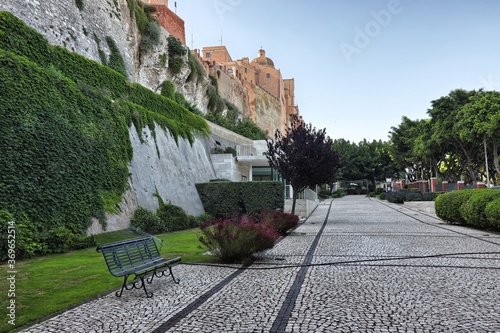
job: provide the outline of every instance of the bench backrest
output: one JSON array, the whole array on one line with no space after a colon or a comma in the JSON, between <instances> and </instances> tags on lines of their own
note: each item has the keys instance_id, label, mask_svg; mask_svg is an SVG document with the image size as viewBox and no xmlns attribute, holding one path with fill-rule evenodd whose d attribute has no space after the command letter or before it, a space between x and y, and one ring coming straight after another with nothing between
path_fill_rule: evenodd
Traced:
<instances>
[{"instance_id":1,"label":"bench backrest","mask_svg":"<svg viewBox=\"0 0 500 333\"><path fill-rule=\"evenodd\" d=\"M146 237L126 241L113 243L100 246L97 249L98 252L102 252L110 272L113 276L122 276L128 272L142 267L146 265L162 259L153 237Z\"/></svg>"}]
</instances>

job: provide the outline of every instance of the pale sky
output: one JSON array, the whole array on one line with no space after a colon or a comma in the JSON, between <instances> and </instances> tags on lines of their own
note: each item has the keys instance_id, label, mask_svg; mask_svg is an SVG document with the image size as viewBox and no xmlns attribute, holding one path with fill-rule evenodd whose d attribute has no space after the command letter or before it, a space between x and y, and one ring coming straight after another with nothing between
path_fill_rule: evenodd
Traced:
<instances>
[{"instance_id":1,"label":"pale sky","mask_svg":"<svg viewBox=\"0 0 500 333\"><path fill-rule=\"evenodd\" d=\"M333 139L342 138L357 143L363 140L387 140L391 126L399 126L403 115L415 120L425 118L431 101L447 95L452 90L460 88L468 90L481 88L500 91L500 1L496 0L189 0L171 0L169 5L185 22L187 45L191 48L200 49L221 44L221 38L234 60L244 57L255 58L259 49L264 48L284 77L295 79L296 103L304 120L319 129L326 128L327 134Z\"/></svg>"}]
</instances>

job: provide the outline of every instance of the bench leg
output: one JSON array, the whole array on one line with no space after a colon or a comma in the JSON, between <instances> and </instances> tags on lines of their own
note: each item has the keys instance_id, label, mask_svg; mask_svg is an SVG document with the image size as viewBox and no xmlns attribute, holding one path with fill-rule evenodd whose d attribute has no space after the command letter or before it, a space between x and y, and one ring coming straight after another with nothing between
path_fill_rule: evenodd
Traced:
<instances>
[{"instance_id":1,"label":"bench leg","mask_svg":"<svg viewBox=\"0 0 500 333\"><path fill-rule=\"evenodd\" d=\"M169 266L170 275L172 278L175 284L178 284L180 281L181 280L177 278L177 279L175 278L173 274L172 268L173 267Z\"/></svg>"},{"instance_id":2,"label":"bench leg","mask_svg":"<svg viewBox=\"0 0 500 333\"><path fill-rule=\"evenodd\" d=\"M142 287L143 288L147 298L151 298L153 295L153 293L152 292L148 292L146 288L146 283L145 283L146 281L144 280L144 276L142 275L140 276L139 277L141 281Z\"/></svg>"},{"instance_id":3,"label":"bench leg","mask_svg":"<svg viewBox=\"0 0 500 333\"><path fill-rule=\"evenodd\" d=\"M124 275L124 280L120 290L115 293L115 294L117 297L121 297L122 294L124 289L126 289L127 280L129 276L130 275L126 275L125 277Z\"/></svg>"},{"instance_id":4,"label":"bench leg","mask_svg":"<svg viewBox=\"0 0 500 333\"><path fill-rule=\"evenodd\" d=\"M180 281L180 279L174 277L171 266L166 266L165 269L164 269L160 271L155 270L151 276L147 281L149 283L151 283L152 282L154 277L161 277L170 275L172 278L175 284L178 284ZM169 271L169 273L167 274L165 274L166 270L167 267Z\"/></svg>"},{"instance_id":5,"label":"bench leg","mask_svg":"<svg viewBox=\"0 0 500 333\"><path fill-rule=\"evenodd\" d=\"M128 275L124 277L124 280L121 289L114 294L118 297L122 297L121 296L124 290L141 289L139 288L143 288L147 298L151 298L153 295L153 293L147 291L144 275L135 276L133 281L131 282L129 287L127 282L129 275ZM139 281L137 281L137 278L139 278ZM140 285L137 284L140 282Z\"/></svg>"}]
</instances>

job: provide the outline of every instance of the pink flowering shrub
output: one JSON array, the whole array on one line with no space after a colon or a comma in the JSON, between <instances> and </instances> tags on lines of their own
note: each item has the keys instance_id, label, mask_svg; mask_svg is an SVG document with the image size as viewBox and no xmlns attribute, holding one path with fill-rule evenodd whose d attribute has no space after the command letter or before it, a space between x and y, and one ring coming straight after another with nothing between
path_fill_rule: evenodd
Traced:
<instances>
[{"instance_id":1,"label":"pink flowering shrub","mask_svg":"<svg viewBox=\"0 0 500 333\"><path fill-rule=\"evenodd\" d=\"M261 221L266 222L272 224L277 231L282 235L285 235L287 231L294 228L298 226L299 220L299 216L291 214L280 211L266 211L262 213L260 217Z\"/></svg>"},{"instance_id":2,"label":"pink flowering shrub","mask_svg":"<svg viewBox=\"0 0 500 333\"><path fill-rule=\"evenodd\" d=\"M202 233L199 237L200 242L206 246L212 254L220 258L221 261L227 263L247 263L252 260L253 254L273 247L274 243L280 236L276 229L268 222L264 221L258 222L251 218L236 217L232 219L216 219L210 223L206 223L201 226Z\"/></svg>"}]
</instances>

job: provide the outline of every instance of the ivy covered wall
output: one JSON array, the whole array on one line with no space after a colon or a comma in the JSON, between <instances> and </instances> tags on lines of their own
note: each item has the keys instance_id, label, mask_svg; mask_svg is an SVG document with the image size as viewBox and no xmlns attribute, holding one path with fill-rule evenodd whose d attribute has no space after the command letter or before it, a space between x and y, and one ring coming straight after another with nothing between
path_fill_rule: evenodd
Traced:
<instances>
[{"instance_id":1,"label":"ivy covered wall","mask_svg":"<svg viewBox=\"0 0 500 333\"><path fill-rule=\"evenodd\" d=\"M0 12L0 152L0 210L6 210L18 219L25 215L41 235L39 241L43 242L43 235L55 228L62 228L75 234L83 234L90 224L92 217L97 217L105 224L104 211L110 211L119 202L126 188L129 175L128 165L133 153L128 130L134 124L140 138L143 128L147 127L153 136L159 128L170 133L174 139L183 138L192 143L197 135L206 135L210 132L206 121L173 101L137 84L128 82L124 76L113 70L60 47L50 45L45 38L9 12Z\"/></svg>"}]
</instances>

